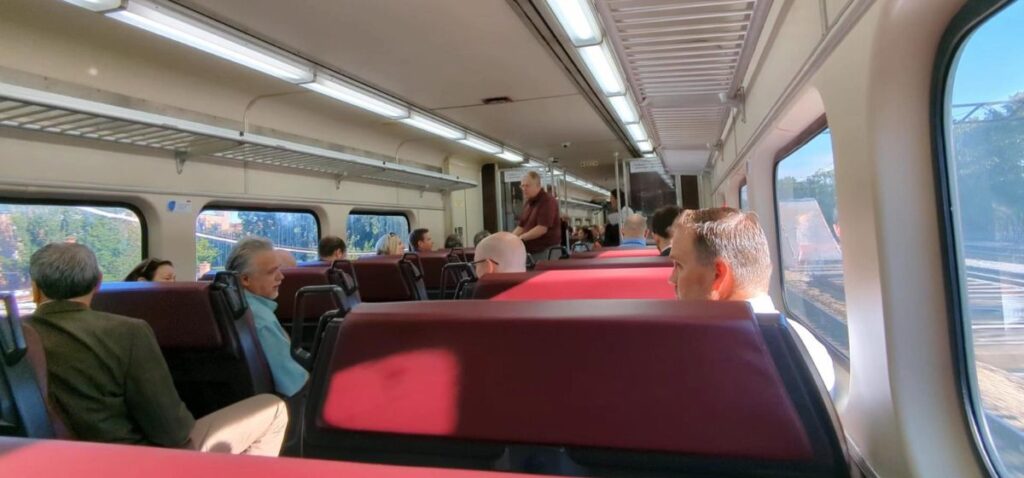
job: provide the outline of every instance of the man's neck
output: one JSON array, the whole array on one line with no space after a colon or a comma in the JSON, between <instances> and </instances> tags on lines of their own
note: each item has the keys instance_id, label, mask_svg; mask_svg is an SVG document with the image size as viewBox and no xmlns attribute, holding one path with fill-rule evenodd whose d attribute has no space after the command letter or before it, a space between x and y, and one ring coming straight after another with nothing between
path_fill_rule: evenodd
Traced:
<instances>
[{"instance_id":1,"label":"man's neck","mask_svg":"<svg viewBox=\"0 0 1024 478\"><path fill-rule=\"evenodd\" d=\"M768 293L766 292L748 291L740 290L735 292L726 300L739 301L747 301L763 297L768 297Z\"/></svg>"}]
</instances>

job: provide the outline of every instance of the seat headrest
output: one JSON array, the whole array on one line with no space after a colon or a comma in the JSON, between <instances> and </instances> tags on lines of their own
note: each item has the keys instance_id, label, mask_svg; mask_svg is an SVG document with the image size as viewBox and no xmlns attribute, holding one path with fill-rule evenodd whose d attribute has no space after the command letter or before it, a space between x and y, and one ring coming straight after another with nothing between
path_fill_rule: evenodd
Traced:
<instances>
[{"instance_id":1,"label":"seat headrest","mask_svg":"<svg viewBox=\"0 0 1024 478\"><path fill-rule=\"evenodd\" d=\"M632 257L651 257L660 255L660 251L656 248L652 247L638 248L624 248L610 247L596 250L574 253L570 257L574 259L607 258Z\"/></svg>"},{"instance_id":2,"label":"seat headrest","mask_svg":"<svg viewBox=\"0 0 1024 478\"><path fill-rule=\"evenodd\" d=\"M211 294L224 292L229 298L236 295L229 292L232 288L231 281L234 276L229 273L224 276L218 274L215 282L105 282L93 299L91 306L95 310L144 320L150 325L162 349L219 349L225 344L218 321L233 321L237 316L218 318ZM230 307L235 313L240 306L243 316L248 307L244 298L240 293L230 301L236 303Z\"/></svg>"},{"instance_id":3,"label":"seat headrest","mask_svg":"<svg viewBox=\"0 0 1024 478\"><path fill-rule=\"evenodd\" d=\"M365 302L381 302L414 300L413 294L402 275L401 267L403 256L366 256L352 263L356 278L359 285L361 298Z\"/></svg>"},{"instance_id":4,"label":"seat headrest","mask_svg":"<svg viewBox=\"0 0 1024 478\"><path fill-rule=\"evenodd\" d=\"M485 275L476 284L473 298L478 299L503 300L554 300L589 299L674 299L675 291L668 281L672 268L665 268L645 268L537 271L518 273L496 273Z\"/></svg>"},{"instance_id":5,"label":"seat headrest","mask_svg":"<svg viewBox=\"0 0 1024 478\"><path fill-rule=\"evenodd\" d=\"M742 302L611 300L517 302L439 301L412 303L366 304L355 310L334 330L336 343L325 358L327 384L311 396L323 426L329 429L515 443L684 454L690 456L809 461L814 456L808 435L779 374L749 305Z\"/></svg>"},{"instance_id":6,"label":"seat headrest","mask_svg":"<svg viewBox=\"0 0 1024 478\"><path fill-rule=\"evenodd\" d=\"M670 258L657 256L645 257L631 257L599 258L543 261L537 263L536 270L582 269L638 268L649 267L672 267L672 261Z\"/></svg>"},{"instance_id":7,"label":"seat headrest","mask_svg":"<svg viewBox=\"0 0 1024 478\"><path fill-rule=\"evenodd\" d=\"M25 340L21 327L17 307L17 303L13 294L0 294L0 301L2 301L4 308L3 315L0 315L0 357L7 365L11 366L17 363L24 357L27 352Z\"/></svg>"}]
</instances>

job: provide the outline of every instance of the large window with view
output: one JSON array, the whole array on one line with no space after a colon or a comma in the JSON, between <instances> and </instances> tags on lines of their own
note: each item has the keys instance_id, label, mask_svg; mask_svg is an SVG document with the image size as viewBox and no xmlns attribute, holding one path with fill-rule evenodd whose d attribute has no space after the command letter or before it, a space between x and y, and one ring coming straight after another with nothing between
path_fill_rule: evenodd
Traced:
<instances>
[{"instance_id":1,"label":"large window with view","mask_svg":"<svg viewBox=\"0 0 1024 478\"><path fill-rule=\"evenodd\" d=\"M210 271L223 270L230 250L241 238L248 236L260 236L271 240L277 249L288 251L298 262L318 260L317 247L319 240L319 224L314 213L307 211L282 211L223 209L204 209L197 219L195 232L197 269L199 277Z\"/></svg>"},{"instance_id":2,"label":"large window with view","mask_svg":"<svg viewBox=\"0 0 1024 478\"><path fill-rule=\"evenodd\" d=\"M19 312L23 315L34 311L36 305L32 302L29 272L29 261L32 254L44 245L55 242L72 242L86 245L95 253L105 281L121 281L143 257L144 224L139 214L128 208L103 205L66 205L11 203L0 203L0 291L14 294L18 304Z\"/></svg>"},{"instance_id":3,"label":"large window with view","mask_svg":"<svg viewBox=\"0 0 1024 478\"><path fill-rule=\"evenodd\" d=\"M823 129L778 162L775 173L780 262L782 271L785 307L789 314L805 324L829 346L844 356L848 356L848 339L840 228L838 223L831 138L829 130Z\"/></svg>"},{"instance_id":4,"label":"large window with view","mask_svg":"<svg viewBox=\"0 0 1024 478\"><path fill-rule=\"evenodd\" d=\"M393 234L398 236L404 245L407 241L411 231L408 219L404 214L396 213L350 212L347 223L348 241L348 254L354 256L371 255L376 253L377 244L383 237Z\"/></svg>"},{"instance_id":5,"label":"large window with view","mask_svg":"<svg viewBox=\"0 0 1024 478\"><path fill-rule=\"evenodd\" d=\"M1002 476L1024 477L1024 65L1018 55L1024 40L1024 2L1017 1L992 15L969 33L956 56L948 77L944 109L945 169L948 186L956 270L969 396L979 428L992 462Z\"/></svg>"}]
</instances>

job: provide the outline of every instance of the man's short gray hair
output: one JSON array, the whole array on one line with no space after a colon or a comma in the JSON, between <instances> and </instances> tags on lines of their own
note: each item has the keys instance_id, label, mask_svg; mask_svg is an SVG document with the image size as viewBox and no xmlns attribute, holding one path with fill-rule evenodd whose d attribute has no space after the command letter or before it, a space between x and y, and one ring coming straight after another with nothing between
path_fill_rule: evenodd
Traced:
<instances>
[{"instance_id":1,"label":"man's short gray hair","mask_svg":"<svg viewBox=\"0 0 1024 478\"><path fill-rule=\"evenodd\" d=\"M30 259L30 278L46 298L52 300L66 300L84 296L94 291L102 279L102 274L95 255L87 246L73 243L50 243L33 253Z\"/></svg>"},{"instance_id":2,"label":"man's short gray hair","mask_svg":"<svg viewBox=\"0 0 1024 478\"><path fill-rule=\"evenodd\" d=\"M249 272L253 257L262 252L267 251L273 252L274 248L273 243L267 238L255 236L249 236L243 238L237 242L230 252L224 269L242 274Z\"/></svg>"}]
</instances>

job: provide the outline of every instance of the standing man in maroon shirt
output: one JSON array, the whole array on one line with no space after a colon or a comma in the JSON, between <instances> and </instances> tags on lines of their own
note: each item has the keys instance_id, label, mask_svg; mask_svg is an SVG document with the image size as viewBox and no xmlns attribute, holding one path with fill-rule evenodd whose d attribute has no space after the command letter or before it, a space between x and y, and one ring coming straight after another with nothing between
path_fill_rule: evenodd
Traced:
<instances>
[{"instance_id":1,"label":"standing man in maroon shirt","mask_svg":"<svg viewBox=\"0 0 1024 478\"><path fill-rule=\"evenodd\" d=\"M533 256L535 261L547 260L547 248L560 245L561 241L561 231L558 205L558 201L543 189L540 175L534 171L528 171L521 181L520 185L523 192L526 203L513 234L519 237L524 242L527 252Z\"/></svg>"}]
</instances>

